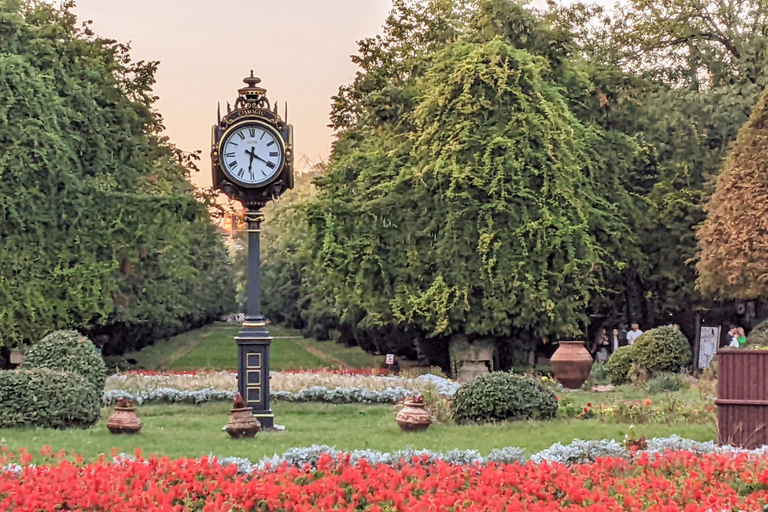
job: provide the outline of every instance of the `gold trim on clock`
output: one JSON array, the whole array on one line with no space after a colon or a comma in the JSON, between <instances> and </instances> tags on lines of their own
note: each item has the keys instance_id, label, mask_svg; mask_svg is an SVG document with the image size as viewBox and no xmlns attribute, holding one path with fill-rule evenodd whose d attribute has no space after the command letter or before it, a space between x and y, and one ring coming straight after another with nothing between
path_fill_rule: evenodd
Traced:
<instances>
[{"instance_id":1,"label":"gold trim on clock","mask_svg":"<svg viewBox=\"0 0 768 512\"><path fill-rule=\"evenodd\" d=\"M217 149L219 154L217 161L219 167L227 177L243 188L263 188L268 186L278 179L287 164L287 152L286 143L279 131L267 121L245 118L247 119L238 120L226 128L226 129L219 140ZM271 132L280 145L282 150L282 158L279 166L271 178L267 181L256 184L251 184L245 183L233 176L229 171L224 160L224 155L223 146L231 134L241 128L247 126L258 126L266 130Z\"/></svg>"},{"instance_id":2,"label":"gold trim on clock","mask_svg":"<svg viewBox=\"0 0 768 512\"><path fill-rule=\"evenodd\" d=\"M262 353L246 353L246 369L261 369L262 365L262 358L261 360ZM252 362L252 358L255 359L255 362Z\"/></svg>"}]
</instances>

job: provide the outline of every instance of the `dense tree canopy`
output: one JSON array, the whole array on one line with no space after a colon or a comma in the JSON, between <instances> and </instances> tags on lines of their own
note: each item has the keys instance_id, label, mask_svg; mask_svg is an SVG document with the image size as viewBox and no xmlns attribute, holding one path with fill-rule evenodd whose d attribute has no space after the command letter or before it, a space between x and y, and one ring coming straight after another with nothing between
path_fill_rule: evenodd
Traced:
<instances>
[{"instance_id":1,"label":"dense tree canopy","mask_svg":"<svg viewBox=\"0 0 768 512\"><path fill-rule=\"evenodd\" d=\"M550 72L547 60L515 48L497 36L488 43L453 43L437 54L412 93L417 99L407 122L413 129L397 134L399 128L380 124L380 132L358 137L351 133L337 145L334 156L319 183L320 193L309 212L316 252L338 288L336 299L341 310L358 309L365 313L364 323L371 326L402 324L435 336L457 333L508 336L523 328L544 337L559 333L575 335L579 330L578 319L595 284L594 268L603 264L602 251L590 231L594 216L607 215L594 192L583 162L584 127L575 119L557 88L542 77Z\"/></svg>"},{"instance_id":2,"label":"dense tree canopy","mask_svg":"<svg viewBox=\"0 0 768 512\"><path fill-rule=\"evenodd\" d=\"M493 340L503 365L511 363L515 352L542 340L569 337L585 329L635 320L646 326L677 320L691 336L693 310L711 303L695 289L696 226L704 220L711 182L766 83L767 7L753 1L632 0L608 10L594 4L553 4L538 12L507 0L396 0L381 35L360 41L359 73L332 101L331 124L338 132L332 155L317 183L318 194L298 201L292 221L301 224L290 274L293 282L314 285L289 289L301 297L295 316L307 330L339 329L342 341L374 350L414 354L414 347L431 362L443 362L447 339ZM310 318L304 313L314 307L324 313ZM279 230L276 237L290 239L291 233Z\"/></svg>"},{"instance_id":3,"label":"dense tree canopy","mask_svg":"<svg viewBox=\"0 0 768 512\"><path fill-rule=\"evenodd\" d=\"M59 10L41 2L0 2L0 230L0 346L34 341L54 329L73 328L103 336L107 351L122 351L211 319L233 307L233 289L226 252L208 214L209 199L195 192L186 179L194 161L161 137L162 121L153 107L152 87L156 63L132 62L126 46L94 37L86 27L80 29L68 3Z\"/></svg>"},{"instance_id":4,"label":"dense tree canopy","mask_svg":"<svg viewBox=\"0 0 768 512\"><path fill-rule=\"evenodd\" d=\"M768 295L768 204L768 111L768 90L766 90L747 123L740 131L736 143L727 160L724 170L718 177L716 189L707 206L707 218L698 231L700 252L697 267L699 274L699 284L704 292L722 297L745 299L753 299Z\"/></svg>"}]
</instances>

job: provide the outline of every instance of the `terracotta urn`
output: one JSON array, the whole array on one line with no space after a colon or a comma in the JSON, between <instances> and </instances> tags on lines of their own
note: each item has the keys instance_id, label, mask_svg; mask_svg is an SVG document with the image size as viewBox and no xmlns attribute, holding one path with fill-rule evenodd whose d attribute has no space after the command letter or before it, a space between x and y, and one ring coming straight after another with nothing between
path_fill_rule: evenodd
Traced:
<instances>
[{"instance_id":1,"label":"terracotta urn","mask_svg":"<svg viewBox=\"0 0 768 512\"><path fill-rule=\"evenodd\" d=\"M226 427L227 432L233 439L246 438L253 438L261 428L261 424L254 415L250 407L248 407L242 396L238 393L234 401L229 420Z\"/></svg>"},{"instance_id":2,"label":"terracotta urn","mask_svg":"<svg viewBox=\"0 0 768 512\"><path fill-rule=\"evenodd\" d=\"M410 399L406 399L404 403L404 407L397 413L396 420L400 427L404 431L422 431L427 429L432 423L429 412L425 408L423 401L423 397L419 396Z\"/></svg>"},{"instance_id":3,"label":"terracotta urn","mask_svg":"<svg viewBox=\"0 0 768 512\"><path fill-rule=\"evenodd\" d=\"M585 347L583 341L560 341L558 349L555 352L550 361L553 372L558 382L568 389L579 389L588 378L593 362L592 357Z\"/></svg>"},{"instance_id":4,"label":"terracotta urn","mask_svg":"<svg viewBox=\"0 0 768 512\"><path fill-rule=\"evenodd\" d=\"M136 407L133 406L132 401L120 398L114 412L108 419L106 425L109 430L112 434L133 434L140 431L142 427L141 422L136 413Z\"/></svg>"}]
</instances>

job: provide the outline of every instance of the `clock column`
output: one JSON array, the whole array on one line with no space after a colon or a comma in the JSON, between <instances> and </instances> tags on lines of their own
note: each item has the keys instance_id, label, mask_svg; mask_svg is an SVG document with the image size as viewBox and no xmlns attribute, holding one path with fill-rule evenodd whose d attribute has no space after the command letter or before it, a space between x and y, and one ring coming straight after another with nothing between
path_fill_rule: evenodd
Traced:
<instances>
[{"instance_id":1,"label":"clock column","mask_svg":"<svg viewBox=\"0 0 768 512\"><path fill-rule=\"evenodd\" d=\"M264 430L274 429L274 414L270 408L269 371L269 358L272 339L266 328L266 323L261 311L260 254L260 239L261 227L264 217L259 208L248 207L245 217L247 223L248 241L247 312L241 330L236 339L238 347L238 389Z\"/></svg>"}]
</instances>

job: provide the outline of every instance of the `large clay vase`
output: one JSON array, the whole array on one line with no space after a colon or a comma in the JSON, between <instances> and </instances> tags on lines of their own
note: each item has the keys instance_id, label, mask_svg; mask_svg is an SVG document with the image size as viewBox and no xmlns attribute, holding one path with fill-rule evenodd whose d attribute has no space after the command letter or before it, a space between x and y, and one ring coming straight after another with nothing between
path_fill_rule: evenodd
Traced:
<instances>
[{"instance_id":1,"label":"large clay vase","mask_svg":"<svg viewBox=\"0 0 768 512\"><path fill-rule=\"evenodd\" d=\"M108 418L106 426L112 434L133 434L140 431L142 427L140 420L136 413L136 408L132 406L122 407L117 405L113 414Z\"/></svg>"},{"instance_id":2,"label":"large clay vase","mask_svg":"<svg viewBox=\"0 0 768 512\"><path fill-rule=\"evenodd\" d=\"M253 438L261 428L261 424L254 415L250 407L231 408L231 415L226 427L227 433L233 438Z\"/></svg>"},{"instance_id":3,"label":"large clay vase","mask_svg":"<svg viewBox=\"0 0 768 512\"><path fill-rule=\"evenodd\" d=\"M424 403L411 400L406 400L403 407L396 416L396 420L400 427L404 431L422 431L427 429L432 422L429 412L425 410Z\"/></svg>"},{"instance_id":4,"label":"large clay vase","mask_svg":"<svg viewBox=\"0 0 768 512\"><path fill-rule=\"evenodd\" d=\"M585 347L583 341L561 341L558 348L555 352L550 361L553 372L558 382L568 389L580 389L588 377L593 363L592 357Z\"/></svg>"}]
</instances>

